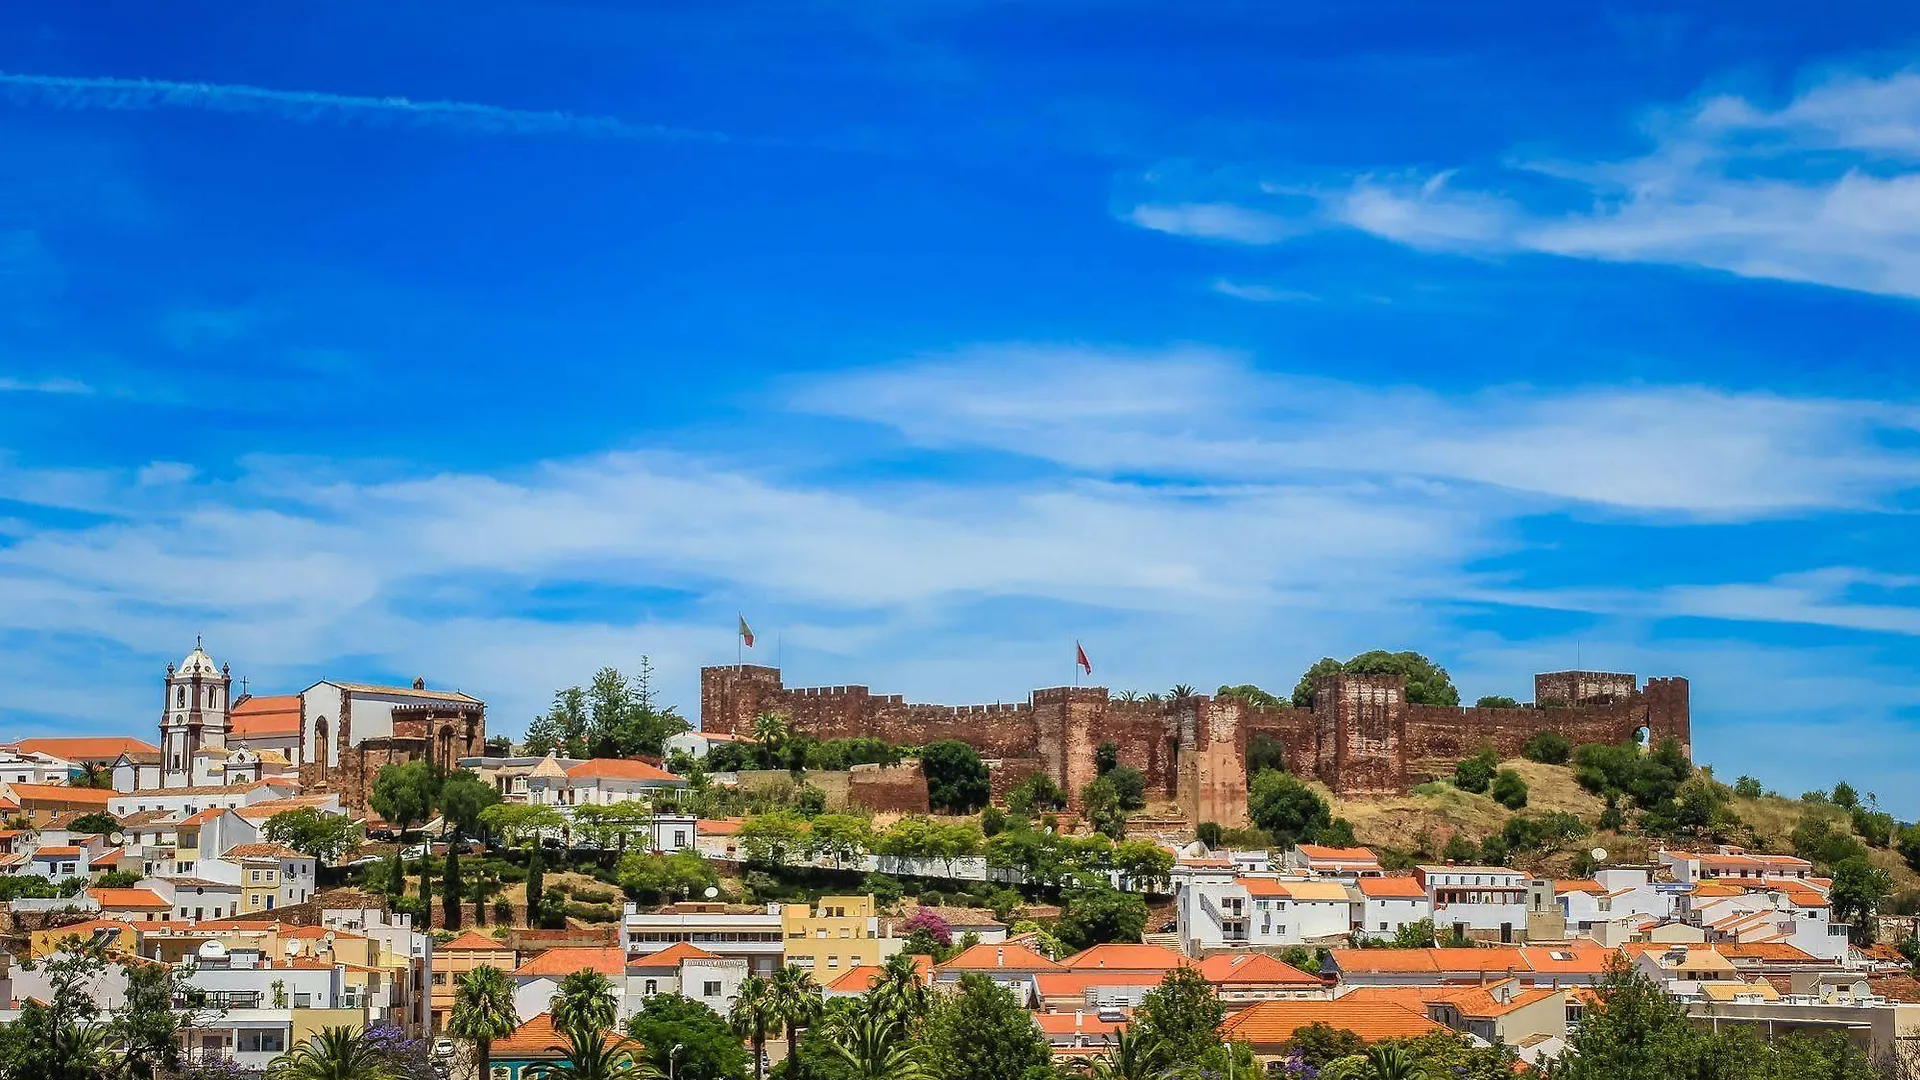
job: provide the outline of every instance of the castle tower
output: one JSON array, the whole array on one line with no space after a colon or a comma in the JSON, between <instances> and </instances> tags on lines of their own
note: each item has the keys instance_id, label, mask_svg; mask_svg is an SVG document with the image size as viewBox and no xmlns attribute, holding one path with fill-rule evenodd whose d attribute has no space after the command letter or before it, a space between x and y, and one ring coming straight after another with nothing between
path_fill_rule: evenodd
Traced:
<instances>
[{"instance_id":1,"label":"castle tower","mask_svg":"<svg viewBox=\"0 0 1920 1080\"><path fill-rule=\"evenodd\" d=\"M226 666L217 667L196 638L195 648L177 665L169 665L165 681L163 708L160 724L161 784L167 788L192 786L196 773L193 756L202 748L225 749L228 723L230 672Z\"/></svg>"}]
</instances>

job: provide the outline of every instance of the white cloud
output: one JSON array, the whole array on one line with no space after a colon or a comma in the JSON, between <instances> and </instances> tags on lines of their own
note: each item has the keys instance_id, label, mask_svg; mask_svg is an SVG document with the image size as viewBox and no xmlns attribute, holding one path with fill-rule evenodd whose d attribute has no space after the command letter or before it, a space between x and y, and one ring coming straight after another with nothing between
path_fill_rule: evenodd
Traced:
<instances>
[{"instance_id":1,"label":"white cloud","mask_svg":"<svg viewBox=\"0 0 1920 1080\"><path fill-rule=\"evenodd\" d=\"M1134 224L1155 231L1193 238L1251 244L1273 244L1303 231L1299 224L1284 216L1225 202L1204 203L1143 203L1132 208L1127 215Z\"/></svg>"},{"instance_id":2,"label":"white cloud","mask_svg":"<svg viewBox=\"0 0 1920 1080\"><path fill-rule=\"evenodd\" d=\"M1221 278L1215 280L1211 286L1212 291L1234 298L1259 303L1314 303L1320 300L1319 296L1310 292L1255 283L1244 283Z\"/></svg>"},{"instance_id":3,"label":"white cloud","mask_svg":"<svg viewBox=\"0 0 1920 1080\"><path fill-rule=\"evenodd\" d=\"M1015 346L927 360L913 366L837 376L798 395L800 408L892 425L916 441L935 446L983 446L1113 475L1156 473L1238 482L1437 481L1489 486L1532 498L1593 504L1631 512L1736 520L1835 508L1872 508L1920 483L1920 456L1887 446L1881 437L1920 428L1920 411L1880 402L1788 398L1699 387L1659 387L1544 390L1516 386L1451 397L1415 388L1378 388L1259 372L1230 354L1188 347L1159 354Z\"/></svg>"},{"instance_id":4,"label":"white cloud","mask_svg":"<svg viewBox=\"0 0 1920 1080\"><path fill-rule=\"evenodd\" d=\"M1267 245L1313 229L1349 228L1420 250L1465 253L1533 252L1576 258L1703 267L1747 277L1786 280L1889 295L1920 296L1920 74L1909 71L1878 78L1842 73L1819 81L1776 109L1724 94L1657 116L1648 126L1652 147L1644 156L1614 161L1521 161L1476 171L1480 185L1466 184L1454 170L1405 175L1359 174L1339 184L1309 188L1283 180L1262 185L1262 194L1293 200L1311 194L1310 208L1282 213L1255 201L1207 203L1191 223L1174 214L1134 221L1164 232Z\"/></svg>"},{"instance_id":5,"label":"white cloud","mask_svg":"<svg viewBox=\"0 0 1920 1080\"><path fill-rule=\"evenodd\" d=\"M84 395L94 393L93 388L84 382L65 378L48 378L36 379L0 376L0 393L18 392L63 395Z\"/></svg>"}]
</instances>

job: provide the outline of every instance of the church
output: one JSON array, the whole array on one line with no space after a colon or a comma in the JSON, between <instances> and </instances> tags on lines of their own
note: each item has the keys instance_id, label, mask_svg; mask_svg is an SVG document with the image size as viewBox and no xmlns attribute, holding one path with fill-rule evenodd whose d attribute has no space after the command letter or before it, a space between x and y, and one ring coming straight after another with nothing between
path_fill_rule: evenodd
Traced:
<instances>
[{"instance_id":1,"label":"church","mask_svg":"<svg viewBox=\"0 0 1920 1080\"><path fill-rule=\"evenodd\" d=\"M131 771L132 786L143 789L225 786L298 773L306 792L337 791L347 806L362 811L374 777L383 764L429 759L451 770L460 757L482 754L486 736L484 702L461 692L429 689L421 678L407 688L324 679L293 695L233 698L230 666L216 663L198 640L180 664L167 666L157 761L123 757L119 768Z\"/></svg>"}]
</instances>

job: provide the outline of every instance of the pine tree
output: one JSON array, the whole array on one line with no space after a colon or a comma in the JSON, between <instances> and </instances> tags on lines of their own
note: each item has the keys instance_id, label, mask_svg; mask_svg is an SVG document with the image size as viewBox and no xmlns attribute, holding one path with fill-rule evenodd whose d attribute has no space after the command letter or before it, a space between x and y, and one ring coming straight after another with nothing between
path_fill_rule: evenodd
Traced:
<instances>
[{"instance_id":1,"label":"pine tree","mask_svg":"<svg viewBox=\"0 0 1920 1080\"><path fill-rule=\"evenodd\" d=\"M443 922L446 929L456 931L461 928L462 920L461 898L462 894L462 885L457 854L457 843L449 842L442 883Z\"/></svg>"}]
</instances>

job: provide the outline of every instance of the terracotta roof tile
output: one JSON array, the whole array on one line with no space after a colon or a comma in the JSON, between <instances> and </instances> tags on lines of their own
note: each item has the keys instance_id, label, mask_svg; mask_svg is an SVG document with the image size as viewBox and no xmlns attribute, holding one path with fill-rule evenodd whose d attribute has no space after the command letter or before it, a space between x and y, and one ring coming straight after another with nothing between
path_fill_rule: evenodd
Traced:
<instances>
[{"instance_id":1,"label":"terracotta roof tile","mask_svg":"<svg viewBox=\"0 0 1920 1080\"><path fill-rule=\"evenodd\" d=\"M547 950L524 962L512 972L516 976L564 976L582 970L592 970L611 977L625 975L626 957L620 948L562 947Z\"/></svg>"},{"instance_id":2,"label":"terracotta roof tile","mask_svg":"<svg viewBox=\"0 0 1920 1080\"><path fill-rule=\"evenodd\" d=\"M1297 850L1313 859L1351 862L1377 862L1377 856L1371 849L1364 847L1335 847L1307 844L1297 844Z\"/></svg>"},{"instance_id":3,"label":"terracotta roof tile","mask_svg":"<svg viewBox=\"0 0 1920 1080\"><path fill-rule=\"evenodd\" d=\"M686 942L677 942L660 951L633 958L627 961L627 969L642 968L649 969L678 968L683 960L694 960L717 959L716 955Z\"/></svg>"},{"instance_id":4,"label":"terracotta roof tile","mask_svg":"<svg viewBox=\"0 0 1920 1080\"><path fill-rule=\"evenodd\" d=\"M124 752L158 754L160 748L137 739L122 737L31 737L12 744L24 752L41 752L70 761L111 761Z\"/></svg>"},{"instance_id":5,"label":"terracotta roof tile","mask_svg":"<svg viewBox=\"0 0 1920 1080\"><path fill-rule=\"evenodd\" d=\"M568 1040L555 1029L550 1012L543 1012L523 1023L505 1038L494 1041L490 1048L492 1059L496 1062L507 1060L552 1059L562 1056ZM605 1034L608 1045L625 1044L637 1053L639 1045L612 1031Z\"/></svg>"},{"instance_id":6,"label":"terracotta roof tile","mask_svg":"<svg viewBox=\"0 0 1920 1080\"><path fill-rule=\"evenodd\" d=\"M512 952L511 947L502 942L474 930L470 930L437 947L436 951L495 951Z\"/></svg>"},{"instance_id":7,"label":"terracotta roof tile","mask_svg":"<svg viewBox=\"0 0 1920 1080\"><path fill-rule=\"evenodd\" d=\"M1194 962L1182 954L1160 945L1111 943L1094 946L1064 961L1061 965L1070 970L1142 971L1163 972L1177 967L1192 966Z\"/></svg>"},{"instance_id":8,"label":"terracotta roof tile","mask_svg":"<svg viewBox=\"0 0 1920 1080\"><path fill-rule=\"evenodd\" d=\"M667 783L683 785L689 782L685 779L646 762L634 759L594 758L565 770L569 780L594 779L615 779Z\"/></svg>"},{"instance_id":9,"label":"terracotta roof tile","mask_svg":"<svg viewBox=\"0 0 1920 1080\"><path fill-rule=\"evenodd\" d=\"M1398 898L1403 899L1426 898L1427 892L1416 879L1410 876L1386 876L1384 877L1361 877L1356 882L1356 886L1363 895L1372 898Z\"/></svg>"},{"instance_id":10,"label":"terracotta roof tile","mask_svg":"<svg viewBox=\"0 0 1920 1080\"><path fill-rule=\"evenodd\" d=\"M1222 953L1203 959L1199 965L1200 973L1210 982L1220 985L1236 984L1321 986L1325 984L1320 978L1285 963L1272 956L1260 953Z\"/></svg>"},{"instance_id":11,"label":"terracotta roof tile","mask_svg":"<svg viewBox=\"0 0 1920 1080\"><path fill-rule=\"evenodd\" d=\"M272 843L251 843L237 845L222 853L221 858L230 860L236 858L292 859L303 859L311 857L282 844Z\"/></svg>"},{"instance_id":12,"label":"terracotta roof tile","mask_svg":"<svg viewBox=\"0 0 1920 1080\"><path fill-rule=\"evenodd\" d=\"M1017 972L1038 971L1061 971L1066 969L1060 964L1051 960L1025 944L1009 942L998 944L977 943L938 966L940 971L986 971L1005 970Z\"/></svg>"},{"instance_id":13,"label":"terracotta roof tile","mask_svg":"<svg viewBox=\"0 0 1920 1080\"><path fill-rule=\"evenodd\" d=\"M94 888L87 889L87 895L99 903L102 909L169 909L171 904L150 890L138 888Z\"/></svg>"},{"instance_id":14,"label":"terracotta roof tile","mask_svg":"<svg viewBox=\"0 0 1920 1080\"><path fill-rule=\"evenodd\" d=\"M234 706L230 714L230 737L241 739L299 736L301 727L301 697L297 695L251 697Z\"/></svg>"},{"instance_id":15,"label":"terracotta roof tile","mask_svg":"<svg viewBox=\"0 0 1920 1080\"><path fill-rule=\"evenodd\" d=\"M50 785L14 782L8 785L17 800L104 807L113 799L120 797L120 793L107 789L76 788L63 785Z\"/></svg>"},{"instance_id":16,"label":"terracotta roof tile","mask_svg":"<svg viewBox=\"0 0 1920 1080\"><path fill-rule=\"evenodd\" d=\"M1276 1046L1290 1041L1295 1030L1322 1022L1336 1029L1351 1031L1367 1042L1413 1037L1448 1029L1418 1012L1393 1003L1349 1002L1341 999L1329 1001L1307 1000L1268 1001L1255 1004L1228 1018L1220 1030L1223 1035L1260 1046Z\"/></svg>"}]
</instances>

